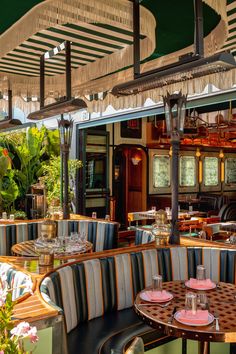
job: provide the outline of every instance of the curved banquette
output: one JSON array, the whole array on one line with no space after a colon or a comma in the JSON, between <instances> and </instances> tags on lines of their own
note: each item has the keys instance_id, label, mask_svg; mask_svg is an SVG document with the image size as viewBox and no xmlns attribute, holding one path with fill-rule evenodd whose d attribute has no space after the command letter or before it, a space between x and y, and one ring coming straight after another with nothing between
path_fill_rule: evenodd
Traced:
<instances>
[{"instance_id":1,"label":"curved banquette","mask_svg":"<svg viewBox=\"0 0 236 354\"><path fill-rule=\"evenodd\" d=\"M6 279L7 284L9 289L12 289L12 300L14 301L27 294L30 290L33 291L33 282L29 274L26 274L26 273L19 270L10 264L8 263L0 262L0 278L1 280Z\"/></svg>"},{"instance_id":2,"label":"curved banquette","mask_svg":"<svg viewBox=\"0 0 236 354\"><path fill-rule=\"evenodd\" d=\"M85 353L90 354L99 353L104 354L111 353L111 349L115 349L119 353L123 353L126 346L137 335L143 338L146 350L174 339L158 332L140 321L132 308L135 297L138 292L152 283L152 276L158 273L162 274L164 281L181 280L196 276L196 265L205 264L207 276L216 281L235 283L236 273L235 263L236 259L236 249L228 249L205 247L193 247L175 246L160 248L155 248L154 243L150 244L85 255L75 262L64 265L48 274L42 281L40 285L40 291L45 301L61 310L65 317L69 354L81 354Z\"/></svg>"},{"instance_id":3,"label":"curved banquette","mask_svg":"<svg viewBox=\"0 0 236 354\"><path fill-rule=\"evenodd\" d=\"M72 232L78 231L87 235L87 240L93 244L93 251L101 251L115 248L117 247L118 229L119 224L115 222L102 221L98 219L97 220L91 219L71 220L57 220L57 236L68 236ZM41 234L41 227L43 220L9 223L0 224L0 255L3 256L7 255L7 256L11 255L11 248L14 244L38 238Z\"/></svg>"}]
</instances>

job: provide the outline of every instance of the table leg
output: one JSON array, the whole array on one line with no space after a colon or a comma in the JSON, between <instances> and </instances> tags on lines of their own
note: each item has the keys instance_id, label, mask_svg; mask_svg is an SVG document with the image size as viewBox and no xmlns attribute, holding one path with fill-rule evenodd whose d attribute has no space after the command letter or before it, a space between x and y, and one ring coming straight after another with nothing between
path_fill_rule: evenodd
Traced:
<instances>
[{"instance_id":1,"label":"table leg","mask_svg":"<svg viewBox=\"0 0 236 354\"><path fill-rule=\"evenodd\" d=\"M199 341L198 344L198 354L210 354L210 342Z\"/></svg>"},{"instance_id":2,"label":"table leg","mask_svg":"<svg viewBox=\"0 0 236 354\"><path fill-rule=\"evenodd\" d=\"M183 338L182 341L182 354L187 354L187 339Z\"/></svg>"}]
</instances>

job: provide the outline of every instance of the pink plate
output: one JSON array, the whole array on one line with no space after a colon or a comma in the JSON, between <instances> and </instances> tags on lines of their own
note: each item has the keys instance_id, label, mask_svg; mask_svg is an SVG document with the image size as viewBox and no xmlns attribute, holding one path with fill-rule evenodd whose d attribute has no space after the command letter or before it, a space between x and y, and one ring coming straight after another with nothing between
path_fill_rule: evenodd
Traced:
<instances>
[{"instance_id":1,"label":"pink plate","mask_svg":"<svg viewBox=\"0 0 236 354\"><path fill-rule=\"evenodd\" d=\"M171 293L167 292L165 293L169 296L167 298L158 300L150 300L149 296L147 295L147 291L144 291L140 293L140 298L145 301L156 303L162 303L167 302L173 299L173 295Z\"/></svg>"},{"instance_id":2,"label":"pink plate","mask_svg":"<svg viewBox=\"0 0 236 354\"><path fill-rule=\"evenodd\" d=\"M205 287L199 286L198 288L197 286L193 287L190 286L190 280L188 280L185 282L185 286L191 289L196 290L201 290L205 291L207 290L211 290L215 288L216 288L216 284L213 282L212 281L212 285L210 288L209 286Z\"/></svg>"},{"instance_id":3,"label":"pink plate","mask_svg":"<svg viewBox=\"0 0 236 354\"><path fill-rule=\"evenodd\" d=\"M179 319L180 313L182 311L177 311L174 315L174 317L179 323L190 326L206 326L210 324L214 321L214 316L210 313L208 313L208 320L207 322L203 324L195 323L194 322L190 324L189 322L186 322Z\"/></svg>"}]
</instances>

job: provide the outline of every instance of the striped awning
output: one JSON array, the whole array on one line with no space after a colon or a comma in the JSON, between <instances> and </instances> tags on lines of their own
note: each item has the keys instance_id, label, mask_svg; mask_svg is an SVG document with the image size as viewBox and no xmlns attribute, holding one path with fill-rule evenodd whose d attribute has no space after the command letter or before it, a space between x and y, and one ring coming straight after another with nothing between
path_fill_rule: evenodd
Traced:
<instances>
[{"instance_id":1,"label":"striped awning","mask_svg":"<svg viewBox=\"0 0 236 354\"><path fill-rule=\"evenodd\" d=\"M10 73L31 76L39 76L39 70L40 56L55 47L59 46L59 44L66 40L72 42L71 53L71 60L72 68L77 68L93 62L104 57L131 45L133 40L133 36L132 32L112 26L107 26L103 24L90 24L81 22L80 24L67 24L49 28L38 32L25 41L0 59L0 71ZM65 73L65 54L62 52L51 58L46 61L45 73L49 76Z\"/></svg>"},{"instance_id":2,"label":"striped awning","mask_svg":"<svg viewBox=\"0 0 236 354\"><path fill-rule=\"evenodd\" d=\"M133 22L132 2L125 0L117 0L111 4L110 0L52 0L44 1L33 8L16 23L0 36L0 73L5 73L21 75L29 77L39 77L40 61L40 56L65 41L71 41L72 69L81 69L81 76L92 79L123 68L132 64ZM141 6L140 13L140 25L142 58L144 59L151 55L155 48L155 28L156 24L155 19L151 12ZM45 74L50 77L65 73L65 58L62 52L46 61ZM89 66L87 70L82 68Z\"/></svg>"},{"instance_id":3,"label":"striped awning","mask_svg":"<svg viewBox=\"0 0 236 354\"><path fill-rule=\"evenodd\" d=\"M17 98L17 104L23 110L32 110L33 98L39 97L39 72L40 56L58 46L67 39L72 43L72 97L95 97L95 99L88 99L88 110L93 111L105 110L108 105L112 105L116 109L131 107L142 106L148 97L157 103L164 90L176 91L181 89L189 94L202 91L207 83L211 82L221 88L228 88L235 81L233 75L224 74L223 79L217 75L196 80L192 80L149 91L143 94L125 98L114 98L110 92L115 85L133 79L133 24L132 1L124 0L45 0L36 6L0 36L0 92L6 92L10 86L13 92L13 100ZM155 29L156 25L155 18L150 10L141 5L140 12L140 24L141 38L140 43L142 64L141 69L142 73L174 63L182 56L194 51L191 41L180 49L164 54L158 52L151 60L147 60L153 54L158 42ZM234 16L236 5L236 0L208 0L203 0L204 4L209 7L218 15L219 20L204 39L206 58L224 47L236 52L236 41L234 37ZM46 61L45 98L54 99L65 95L65 62L64 53L61 52ZM96 99L96 94L103 92L102 98ZM166 21L162 30L169 26ZM227 15L225 6L228 1ZM21 103L23 97L25 102ZM228 37L228 27L230 32Z\"/></svg>"},{"instance_id":4,"label":"striped awning","mask_svg":"<svg viewBox=\"0 0 236 354\"><path fill-rule=\"evenodd\" d=\"M228 30L228 37L224 46L224 49L229 50L231 51L234 56L236 56L236 0L231 0L229 4L227 6L227 10Z\"/></svg>"}]
</instances>

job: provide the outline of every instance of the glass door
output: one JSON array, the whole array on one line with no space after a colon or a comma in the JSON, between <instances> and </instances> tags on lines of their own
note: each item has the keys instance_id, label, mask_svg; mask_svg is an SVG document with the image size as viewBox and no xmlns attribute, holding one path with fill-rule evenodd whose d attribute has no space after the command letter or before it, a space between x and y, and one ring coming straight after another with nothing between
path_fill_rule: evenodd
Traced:
<instances>
[{"instance_id":1,"label":"glass door","mask_svg":"<svg viewBox=\"0 0 236 354\"><path fill-rule=\"evenodd\" d=\"M109 197L110 193L108 179L108 143L109 133L105 131L88 130L78 130L77 139L78 137L77 150L77 155L80 160L82 160L83 166L79 171L77 182L77 213L89 216L91 216L93 212L97 212L97 217L104 218L107 213L108 215L109 203Z\"/></svg>"}]
</instances>

